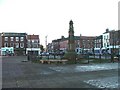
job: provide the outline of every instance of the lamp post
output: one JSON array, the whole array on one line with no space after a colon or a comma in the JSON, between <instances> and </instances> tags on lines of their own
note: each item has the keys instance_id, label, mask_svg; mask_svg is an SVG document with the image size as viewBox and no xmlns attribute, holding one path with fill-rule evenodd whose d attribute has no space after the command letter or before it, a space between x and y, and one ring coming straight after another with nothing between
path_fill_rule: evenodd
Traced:
<instances>
[{"instance_id":1,"label":"lamp post","mask_svg":"<svg viewBox=\"0 0 120 90\"><path fill-rule=\"evenodd\" d=\"M31 57L30 60L32 60L32 39L30 34L30 45L31 49L30 56Z\"/></svg>"},{"instance_id":2,"label":"lamp post","mask_svg":"<svg viewBox=\"0 0 120 90\"><path fill-rule=\"evenodd\" d=\"M107 51L108 41L107 40L109 39L106 39L106 43L105 50L105 61L107 58Z\"/></svg>"},{"instance_id":3,"label":"lamp post","mask_svg":"<svg viewBox=\"0 0 120 90\"><path fill-rule=\"evenodd\" d=\"M94 57L95 60L95 49L94 51L95 46L94 43L95 45L94 41L95 41L94 39L92 43L93 47L92 50Z\"/></svg>"},{"instance_id":4,"label":"lamp post","mask_svg":"<svg viewBox=\"0 0 120 90\"><path fill-rule=\"evenodd\" d=\"M47 53L47 40L48 34L47 36L46 34L45 39L46 51Z\"/></svg>"},{"instance_id":5,"label":"lamp post","mask_svg":"<svg viewBox=\"0 0 120 90\"><path fill-rule=\"evenodd\" d=\"M100 46L99 56L100 62L101 64L101 59L102 49Z\"/></svg>"},{"instance_id":6,"label":"lamp post","mask_svg":"<svg viewBox=\"0 0 120 90\"><path fill-rule=\"evenodd\" d=\"M29 41L28 45L30 46L28 46L30 49L30 51L28 51L28 56L27 54L28 61L33 59L32 58L31 55L32 57L32 44L31 39L31 35L29 35L29 39L28 37Z\"/></svg>"},{"instance_id":7,"label":"lamp post","mask_svg":"<svg viewBox=\"0 0 120 90\"><path fill-rule=\"evenodd\" d=\"M115 44L114 37L114 30L112 33L112 43L113 45L111 58L111 62L114 62L114 42Z\"/></svg>"},{"instance_id":8,"label":"lamp post","mask_svg":"<svg viewBox=\"0 0 120 90\"><path fill-rule=\"evenodd\" d=\"M83 53L84 55L84 50L85 46L83 42Z\"/></svg>"}]
</instances>

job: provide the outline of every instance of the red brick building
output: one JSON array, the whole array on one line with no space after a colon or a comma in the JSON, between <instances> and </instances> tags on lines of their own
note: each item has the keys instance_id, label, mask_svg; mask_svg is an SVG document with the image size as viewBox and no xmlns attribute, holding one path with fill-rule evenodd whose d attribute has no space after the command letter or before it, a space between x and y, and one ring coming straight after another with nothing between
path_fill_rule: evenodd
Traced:
<instances>
[{"instance_id":1,"label":"red brick building","mask_svg":"<svg viewBox=\"0 0 120 90\"><path fill-rule=\"evenodd\" d=\"M33 35L35 34L31 35L27 35L27 45L26 54L28 54L28 52L33 52L37 54L40 54L40 50L41 52L40 47L40 42L39 35Z\"/></svg>"},{"instance_id":2,"label":"red brick building","mask_svg":"<svg viewBox=\"0 0 120 90\"><path fill-rule=\"evenodd\" d=\"M109 32L110 34L110 41L109 39L110 43L110 47L109 48L111 49L111 53L115 52L113 53L118 54L119 53L120 55L120 30L114 31L116 30L113 30Z\"/></svg>"},{"instance_id":3,"label":"red brick building","mask_svg":"<svg viewBox=\"0 0 120 90\"><path fill-rule=\"evenodd\" d=\"M60 41L60 50L67 51L68 47L68 40L66 39L64 39Z\"/></svg>"},{"instance_id":4,"label":"red brick building","mask_svg":"<svg viewBox=\"0 0 120 90\"><path fill-rule=\"evenodd\" d=\"M52 48L51 46L52 50L51 52L56 52L56 53L60 51L60 43L61 39L56 39L58 40L53 40L52 43Z\"/></svg>"},{"instance_id":5,"label":"red brick building","mask_svg":"<svg viewBox=\"0 0 120 90\"><path fill-rule=\"evenodd\" d=\"M75 51L78 53L83 53L87 51L92 52L94 47L96 47L94 45L95 37L93 36L77 36L73 37L75 38ZM51 44L49 44L49 46L48 51L52 51L52 52L61 50L62 51L66 52L68 49L68 38L66 38L62 36L62 38L60 39L53 40Z\"/></svg>"},{"instance_id":6,"label":"red brick building","mask_svg":"<svg viewBox=\"0 0 120 90\"><path fill-rule=\"evenodd\" d=\"M103 42L103 38L101 34L100 36L96 36L94 43L95 43L94 50L95 54L102 54Z\"/></svg>"},{"instance_id":7,"label":"red brick building","mask_svg":"<svg viewBox=\"0 0 120 90\"><path fill-rule=\"evenodd\" d=\"M79 52L82 53L91 52L92 54L94 47L95 36L81 36L80 34L79 45L79 50L80 48Z\"/></svg>"},{"instance_id":8,"label":"red brick building","mask_svg":"<svg viewBox=\"0 0 120 90\"><path fill-rule=\"evenodd\" d=\"M24 33L10 33L4 32L1 34L2 40L2 48L1 46L2 50L1 51L3 55L12 54L10 53L17 55L25 55L27 45L26 42L27 42L26 35L28 34ZM11 52L10 49L12 48L13 48Z\"/></svg>"}]
</instances>

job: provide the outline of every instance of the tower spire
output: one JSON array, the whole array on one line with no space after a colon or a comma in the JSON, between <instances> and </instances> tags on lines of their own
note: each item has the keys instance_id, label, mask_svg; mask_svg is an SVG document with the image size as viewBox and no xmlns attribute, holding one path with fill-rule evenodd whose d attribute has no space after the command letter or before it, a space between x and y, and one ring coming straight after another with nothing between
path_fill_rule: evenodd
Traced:
<instances>
[{"instance_id":1,"label":"tower spire","mask_svg":"<svg viewBox=\"0 0 120 90\"><path fill-rule=\"evenodd\" d=\"M73 22L74 21L70 20L69 25L69 29L68 34L69 32L68 43L68 51L66 56L69 61L69 62L73 62L76 63L76 55L75 48L75 44L74 31Z\"/></svg>"},{"instance_id":2,"label":"tower spire","mask_svg":"<svg viewBox=\"0 0 120 90\"><path fill-rule=\"evenodd\" d=\"M74 31L73 22L74 21L70 20L69 25L69 31Z\"/></svg>"},{"instance_id":3,"label":"tower spire","mask_svg":"<svg viewBox=\"0 0 120 90\"><path fill-rule=\"evenodd\" d=\"M68 45L69 43L68 47L69 45L69 51L74 51L75 49L74 36L74 31L73 22L74 21L70 20L69 25L69 40Z\"/></svg>"}]
</instances>

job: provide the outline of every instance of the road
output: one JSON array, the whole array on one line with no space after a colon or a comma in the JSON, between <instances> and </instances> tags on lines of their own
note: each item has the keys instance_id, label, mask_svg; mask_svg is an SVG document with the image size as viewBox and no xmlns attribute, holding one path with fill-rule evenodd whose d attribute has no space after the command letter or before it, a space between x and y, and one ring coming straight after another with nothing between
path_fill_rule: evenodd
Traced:
<instances>
[{"instance_id":1,"label":"road","mask_svg":"<svg viewBox=\"0 0 120 90\"><path fill-rule=\"evenodd\" d=\"M113 67L113 68L104 69L103 66L104 68L103 64L102 67L101 64L96 66L98 67L97 68L95 67L96 65L90 64L78 64L68 65L58 64L60 65L50 64L52 65L47 64L33 63L29 61L30 62L22 62L22 61L27 59L26 57L22 56L12 56L8 57L3 57L2 60L2 88L103 88L94 84L96 82L97 85L98 80L100 86L100 83L104 83L101 81L106 80L105 82L109 82L108 78L115 78L116 80L111 81L112 84L114 84L113 86L109 86L112 85L110 83L106 86L102 85L104 89L105 87L112 88L117 88L116 83L117 79L118 75L118 71L117 66L115 69L114 66L119 65L116 63L110 63L106 64L109 66L113 65ZM96 68L96 69L91 69L89 70L90 67L94 68ZM88 65L89 67L87 67ZM101 67L101 69L99 68Z\"/></svg>"}]
</instances>

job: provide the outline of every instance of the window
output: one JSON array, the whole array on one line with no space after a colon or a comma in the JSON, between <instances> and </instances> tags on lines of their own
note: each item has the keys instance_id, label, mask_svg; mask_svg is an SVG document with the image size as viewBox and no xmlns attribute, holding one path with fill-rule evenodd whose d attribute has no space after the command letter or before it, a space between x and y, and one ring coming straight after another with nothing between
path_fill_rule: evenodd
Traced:
<instances>
[{"instance_id":1,"label":"window","mask_svg":"<svg viewBox=\"0 0 120 90\"><path fill-rule=\"evenodd\" d=\"M97 43L97 40L95 40L95 43Z\"/></svg>"},{"instance_id":2,"label":"window","mask_svg":"<svg viewBox=\"0 0 120 90\"><path fill-rule=\"evenodd\" d=\"M24 48L24 43L20 43L20 48Z\"/></svg>"},{"instance_id":3,"label":"window","mask_svg":"<svg viewBox=\"0 0 120 90\"><path fill-rule=\"evenodd\" d=\"M20 41L24 41L24 37L20 37Z\"/></svg>"},{"instance_id":4,"label":"window","mask_svg":"<svg viewBox=\"0 0 120 90\"><path fill-rule=\"evenodd\" d=\"M38 40L34 40L34 43L38 43Z\"/></svg>"},{"instance_id":5,"label":"window","mask_svg":"<svg viewBox=\"0 0 120 90\"><path fill-rule=\"evenodd\" d=\"M16 41L19 41L19 37L16 37Z\"/></svg>"},{"instance_id":6,"label":"window","mask_svg":"<svg viewBox=\"0 0 120 90\"><path fill-rule=\"evenodd\" d=\"M13 41L13 37L10 37L11 41Z\"/></svg>"},{"instance_id":7,"label":"window","mask_svg":"<svg viewBox=\"0 0 120 90\"><path fill-rule=\"evenodd\" d=\"M4 43L4 47L8 47L8 43Z\"/></svg>"},{"instance_id":8,"label":"window","mask_svg":"<svg viewBox=\"0 0 120 90\"><path fill-rule=\"evenodd\" d=\"M99 39L99 44L101 41L101 39Z\"/></svg>"},{"instance_id":9,"label":"window","mask_svg":"<svg viewBox=\"0 0 120 90\"><path fill-rule=\"evenodd\" d=\"M8 37L5 37L5 41L8 41Z\"/></svg>"},{"instance_id":10,"label":"window","mask_svg":"<svg viewBox=\"0 0 120 90\"><path fill-rule=\"evenodd\" d=\"M14 47L14 43L10 43L10 47Z\"/></svg>"},{"instance_id":11,"label":"window","mask_svg":"<svg viewBox=\"0 0 120 90\"><path fill-rule=\"evenodd\" d=\"M109 39L109 36L107 34L107 39Z\"/></svg>"},{"instance_id":12,"label":"window","mask_svg":"<svg viewBox=\"0 0 120 90\"><path fill-rule=\"evenodd\" d=\"M106 38L106 36L104 36L104 41Z\"/></svg>"},{"instance_id":13,"label":"window","mask_svg":"<svg viewBox=\"0 0 120 90\"><path fill-rule=\"evenodd\" d=\"M16 48L19 48L19 43L16 43Z\"/></svg>"},{"instance_id":14,"label":"window","mask_svg":"<svg viewBox=\"0 0 120 90\"><path fill-rule=\"evenodd\" d=\"M79 52L79 49L77 49L77 52Z\"/></svg>"}]
</instances>

